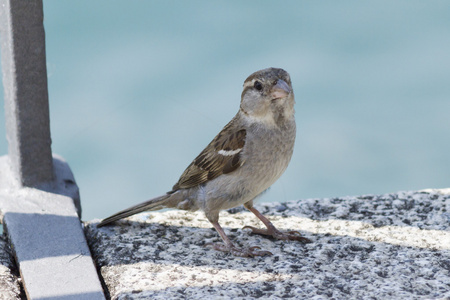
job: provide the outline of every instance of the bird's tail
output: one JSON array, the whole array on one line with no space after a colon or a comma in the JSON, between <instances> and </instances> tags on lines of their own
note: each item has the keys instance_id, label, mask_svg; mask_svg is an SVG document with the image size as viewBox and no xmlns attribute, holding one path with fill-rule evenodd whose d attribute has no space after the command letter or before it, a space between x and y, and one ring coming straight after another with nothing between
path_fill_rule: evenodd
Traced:
<instances>
[{"instance_id":1,"label":"bird's tail","mask_svg":"<svg viewBox=\"0 0 450 300\"><path fill-rule=\"evenodd\" d=\"M123 210L101 221L96 227L101 227L116 221L120 219L125 218L138 213L146 211L151 211L166 208L176 207L176 206L180 201L178 193L170 193L163 195Z\"/></svg>"}]
</instances>

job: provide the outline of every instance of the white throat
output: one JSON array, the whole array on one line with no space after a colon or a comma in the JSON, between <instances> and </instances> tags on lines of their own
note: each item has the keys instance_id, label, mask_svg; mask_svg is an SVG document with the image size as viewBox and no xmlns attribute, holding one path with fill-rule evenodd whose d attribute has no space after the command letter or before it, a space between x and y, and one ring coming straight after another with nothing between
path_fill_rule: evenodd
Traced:
<instances>
[{"instance_id":1,"label":"white throat","mask_svg":"<svg viewBox=\"0 0 450 300\"><path fill-rule=\"evenodd\" d=\"M274 119L273 113L271 112L268 113L263 115L252 115L241 110L243 118L248 124L252 124L257 123L263 124L266 126L272 127L276 127L277 125Z\"/></svg>"}]
</instances>

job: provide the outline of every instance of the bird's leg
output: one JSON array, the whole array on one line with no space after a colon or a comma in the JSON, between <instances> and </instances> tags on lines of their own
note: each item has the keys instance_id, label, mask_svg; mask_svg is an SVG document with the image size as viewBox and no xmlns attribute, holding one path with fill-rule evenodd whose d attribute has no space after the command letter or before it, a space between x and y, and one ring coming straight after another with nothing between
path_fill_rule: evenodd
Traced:
<instances>
[{"instance_id":1,"label":"bird's leg","mask_svg":"<svg viewBox=\"0 0 450 300\"><path fill-rule=\"evenodd\" d=\"M256 209L253 207L252 203L247 203L243 205L254 214L258 218L263 222L267 229L261 229L250 226L246 226L243 228L248 228L252 230L252 234L253 233L265 236L270 236L275 239L282 240L296 240L305 243L311 243L312 241L302 236L298 231L294 231L282 232L275 227L271 222Z\"/></svg>"},{"instance_id":2,"label":"bird's leg","mask_svg":"<svg viewBox=\"0 0 450 300\"><path fill-rule=\"evenodd\" d=\"M239 248L234 245L225 233L218 221L210 221L221 237L225 244L219 243L221 244L212 244L214 249L224 252L228 252L234 255L234 256L245 257L263 256L268 255L272 255L272 253L268 251L259 251L260 247L256 246L251 247L247 248Z\"/></svg>"}]
</instances>

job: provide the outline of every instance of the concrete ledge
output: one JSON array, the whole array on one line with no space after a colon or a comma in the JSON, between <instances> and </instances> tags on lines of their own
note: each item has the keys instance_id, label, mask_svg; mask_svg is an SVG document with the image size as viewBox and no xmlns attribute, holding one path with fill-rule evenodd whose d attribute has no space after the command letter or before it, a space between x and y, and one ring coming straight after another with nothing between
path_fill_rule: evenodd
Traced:
<instances>
[{"instance_id":1,"label":"concrete ledge","mask_svg":"<svg viewBox=\"0 0 450 300\"><path fill-rule=\"evenodd\" d=\"M14 259L7 243L3 236L0 236L0 299L6 299L15 300L13 299L21 300L20 278L18 275L18 271L15 267L13 261Z\"/></svg>"},{"instance_id":2,"label":"concrete ledge","mask_svg":"<svg viewBox=\"0 0 450 300\"><path fill-rule=\"evenodd\" d=\"M89 222L85 229L91 249L112 299L175 299L220 297L224 299L261 298L307 298L322 299L332 297L336 299L362 298L393 299L445 299L450 297L450 189L352 197L324 199L311 199L280 203L259 204L259 209L272 220L275 225L284 230L298 230L314 242L310 244L266 240L241 229L245 225L262 226L253 215L238 208L222 213L220 221L234 242L243 245L256 245L275 254L270 257L250 258L238 258L204 247L207 242L220 242L220 238L201 213L189 213L181 211L170 211L137 215L110 227L95 228L96 221Z\"/></svg>"},{"instance_id":3,"label":"concrete ledge","mask_svg":"<svg viewBox=\"0 0 450 300\"><path fill-rule=\"evenodd\" d=\"M79 202L78 188L68 165L58 156L54 156L54 181L40 184L38 188L21 187L11 174L11 169L7 155L0 158L0 213L8 240L12 248L21 275L26 296L30 299L104 299L102 287L86 241L76 206Z\"/></svg>"}]
</instances>

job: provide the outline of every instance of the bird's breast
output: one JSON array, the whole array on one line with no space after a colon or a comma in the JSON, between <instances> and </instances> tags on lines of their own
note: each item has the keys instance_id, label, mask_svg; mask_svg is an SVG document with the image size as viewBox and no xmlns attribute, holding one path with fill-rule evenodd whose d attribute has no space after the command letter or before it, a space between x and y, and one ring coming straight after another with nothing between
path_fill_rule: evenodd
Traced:
<instances>
[{"instance_id":1,"label":"bird's breast","mask_svg":"<svg viewBox=\"0 0 450 300\"><path fill-rule=\"evenodd\" d=\"M244 149L242 155L244 159L244 164L242 167L242 173L243 179L247 182L249 187L254 187L254 192L258 194L270 187L285 171L292 157L296 133L295 122L293 121L280 128L250 128Z\"/></svg>"}]
</instances>

